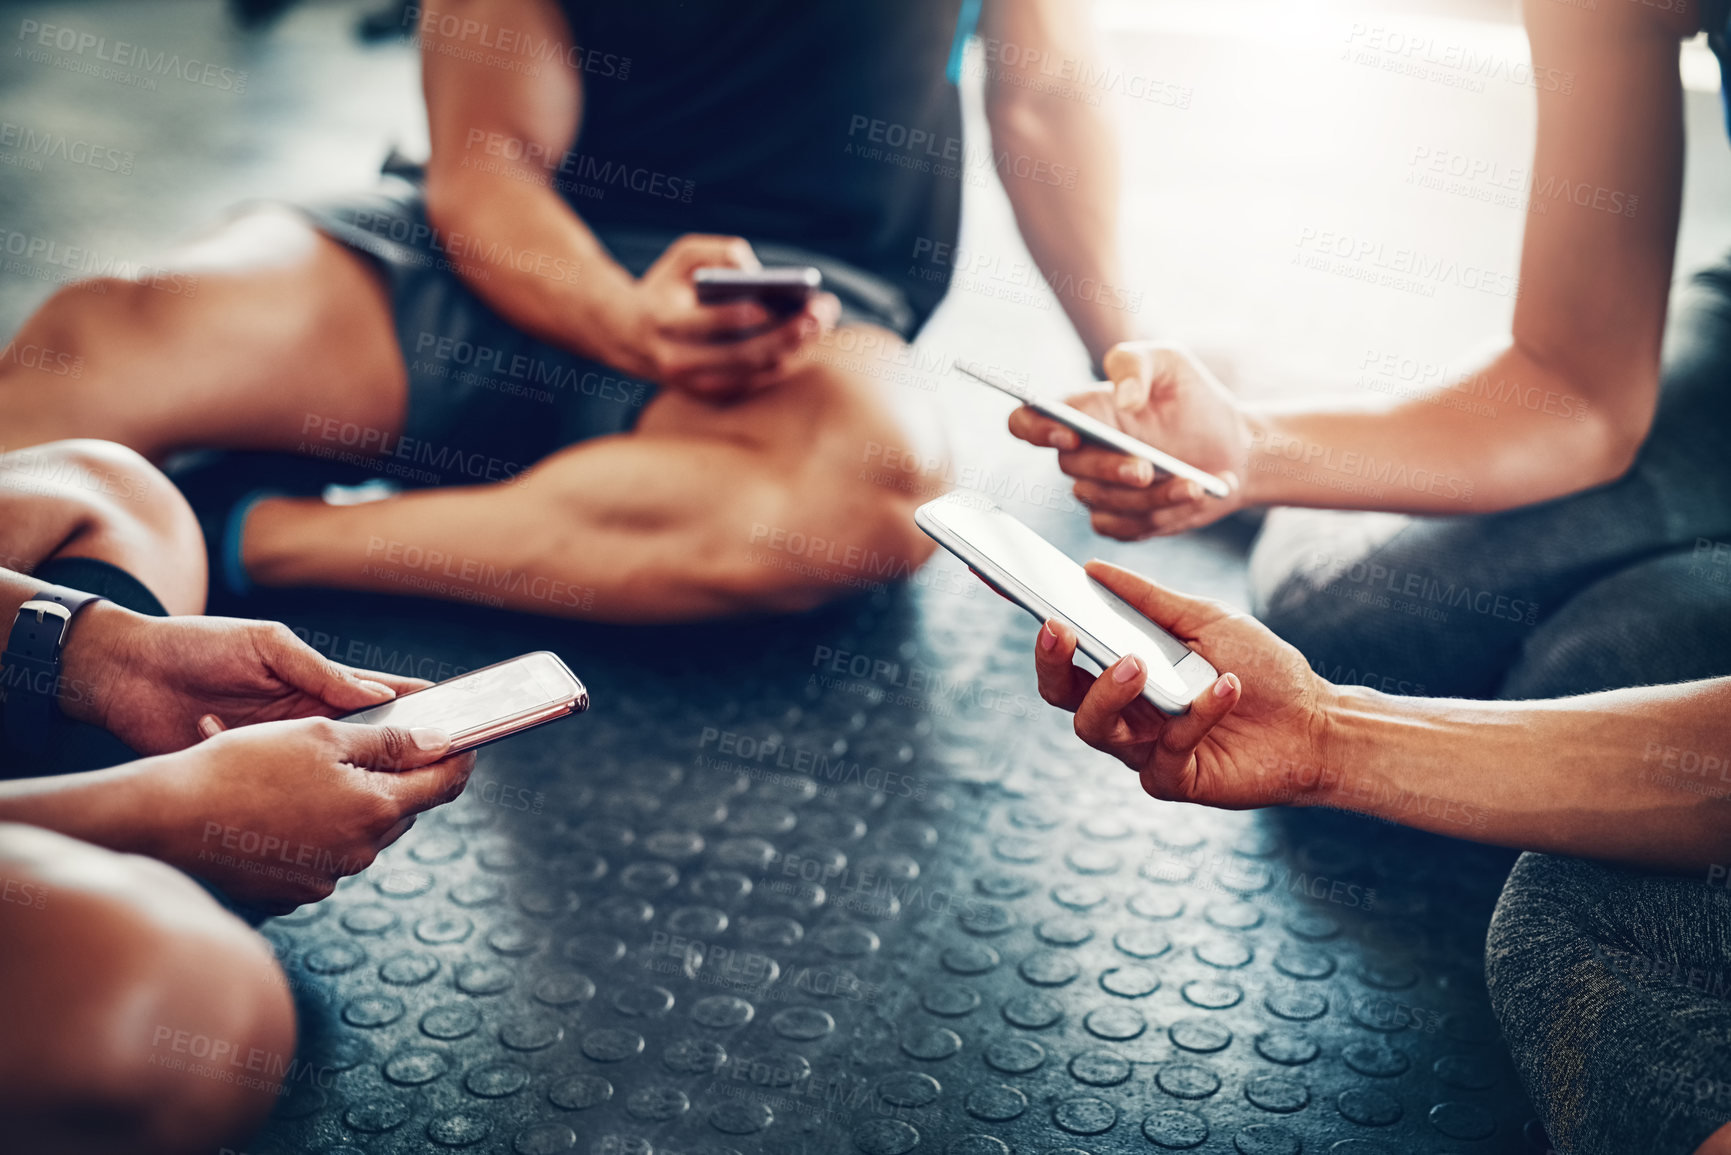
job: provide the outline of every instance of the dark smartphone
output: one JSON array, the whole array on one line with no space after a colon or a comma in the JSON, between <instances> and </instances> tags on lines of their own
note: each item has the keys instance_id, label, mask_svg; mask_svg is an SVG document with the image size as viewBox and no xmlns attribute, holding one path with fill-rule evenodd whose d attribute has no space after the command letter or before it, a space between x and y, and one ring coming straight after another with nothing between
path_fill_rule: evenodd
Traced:
<instances>
[{"instance_id":1,"label":"dark smartphone","mask_svg":"<svg viewBox=\"0 0 1731 1155\"><path fill-rule=\"evenodd\" d=\"M699 268L693 277L699 304L718 305L753 300L778 317L790 316L800 311L822 288L822 275L818 268L792 266L749 270L715 267Z\"/></svg>"}]
</instances>

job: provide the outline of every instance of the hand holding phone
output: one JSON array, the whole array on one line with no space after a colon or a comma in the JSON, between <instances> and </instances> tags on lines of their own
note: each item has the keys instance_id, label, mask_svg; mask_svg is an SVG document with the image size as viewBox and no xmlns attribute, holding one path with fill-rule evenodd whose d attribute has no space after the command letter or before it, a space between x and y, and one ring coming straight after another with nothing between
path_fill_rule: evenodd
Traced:
<instances>
[{"instance_id":1,"label":"hand holding phone","mask_svg":"<svg viewBox=\"0 0 1731 1155\"><path fill-rule=\"evenodd\" d=\"M1186 714L1193 699L1219 677L1212 664L1091 577L1082 567L1023 523L986 501L966 494L952 494L917 508L914 518L922 530L964 562L990 586L1041 621L1058 618L1075 632L1080 650L1103 670L1127 654L1136 654L1148 672L1142 696L1167 716Z\"/></svg>"},{"instance_id":2,"label":"hand holding phone","mask_svg":"<svg viewBox=\"0 0 1731 1155\"><path fill-rule=\"evenodd\" d=\"M751 269L716 267L700 268L695 272L693 280L699 304L720 305L749 301L760 305L773 316L783 318L798 314L822 288L822 271L808 265Z\"/></svg>"},{"instance_id":3,"label":"hand holding phone","mask_svg":"<svg viewBox=\"0 0 1731 1155\"><path fill-rule=\"evenodd\" d=\"M588 708L590 698L583 684L554 653L537 651L472 671L370 708L343 716L339 721L361 724L400 726L406 728L429 727L445 731L452 737L451 752L469 750Z\"/></svg>"}]
</instances>

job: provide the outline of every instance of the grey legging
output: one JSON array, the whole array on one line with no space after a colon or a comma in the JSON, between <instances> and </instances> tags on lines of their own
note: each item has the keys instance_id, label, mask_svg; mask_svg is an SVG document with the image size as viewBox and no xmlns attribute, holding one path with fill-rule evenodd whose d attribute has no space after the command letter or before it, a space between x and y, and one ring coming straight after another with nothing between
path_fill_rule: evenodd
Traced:
<instances>
[{"instance_id":1,"label":"grey legging","mask_svg":"<svg viewBox=\"0 0 1731 1155\"><path fill-rule=\"evenodd\" d=\"M1631 473L1612 485L1541 505L1493 515L1412 519L1365 549L1364 515L1273 515L1253 558L1258 613L1329 678L1436 696L1541 698L1731 674L1731 266L1731 262L1694 276L1677 303L1667 334L1661 399L1653 427ZM1724 879L1666 877L1529 853L1520 859L1503 892L1487 938L1487 981L1506 1040L1555 1145L1569 1155L1689 1152L1731 1116L1731 902ZM1731 796L1731 782L1678 774L1680 785Z\"/></svg>"}]
</instances>

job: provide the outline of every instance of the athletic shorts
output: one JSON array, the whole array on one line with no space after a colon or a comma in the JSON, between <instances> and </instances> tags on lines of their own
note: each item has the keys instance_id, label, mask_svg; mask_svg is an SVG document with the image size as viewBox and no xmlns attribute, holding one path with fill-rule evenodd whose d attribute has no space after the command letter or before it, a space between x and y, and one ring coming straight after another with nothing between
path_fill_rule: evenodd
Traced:
<instances>
[{"instance_id":1,"label":"athletic shorts","mask_svg":"<svg viewBox=\"0 0 1731 1155\"><path fill-rule=\"evenodd\" d=\"M307 414L297 452L357 466L408 486L508 481L540 458L568 444L632 429L656 386L525 333L501 317L472 290L464 278L537 275L554 282L577 276L575 266L561 258L513 252L469 237L442 235L428 223L418 170L397 164L372 192L296 207L319 231L371 260L384 277L408 382L407 415L400 438ZM914 309L900 289L855 267L798 246L752 241L764 265L809 264L822 270L826 289L840 298L843 323L872 323L909 338L918 324ZM634 276L641 276L678 236L679 232L597 228L595 233L613 257Z\"/></svg>"}]
</instances>

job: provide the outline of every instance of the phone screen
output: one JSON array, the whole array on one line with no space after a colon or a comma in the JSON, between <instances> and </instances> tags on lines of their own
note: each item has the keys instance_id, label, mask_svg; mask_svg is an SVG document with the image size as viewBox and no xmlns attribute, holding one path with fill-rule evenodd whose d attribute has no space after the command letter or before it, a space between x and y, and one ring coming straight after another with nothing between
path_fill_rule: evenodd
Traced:
<instances>
[{"instance_id":1,"label":"phone screen","mask_svg":"<svg viewBox=\"0 0 1731 1155\"><path fill-rule=\"evenodd\" d=\"M456 739L467 733L505 719L531 714L554 704L570 701L581 688L562 662L549 653L537 652L480 669L340 719L348 722L409 727L430 726L444 730Z\"/></svg>"},{"instance_id":2,"label":"phone screen","mask_svg":"<svg viewBox=\"0 0 1731 1155\"><path fill-rule=\"evenodd\" d=\"M996 509L977 509L952 501L944 501L941 508L928 514L976 554L962 558L988 579L1008 586L1005 592L1014 596L1016 583L1075 627L1098 640L1117 657L1133 653L1144 659L1149 679L1177 701L1188 701L1193 694L1173 667L1193 651L1089 576L1082 567L1022 522Z\"/></svg>"}]
</instances>

